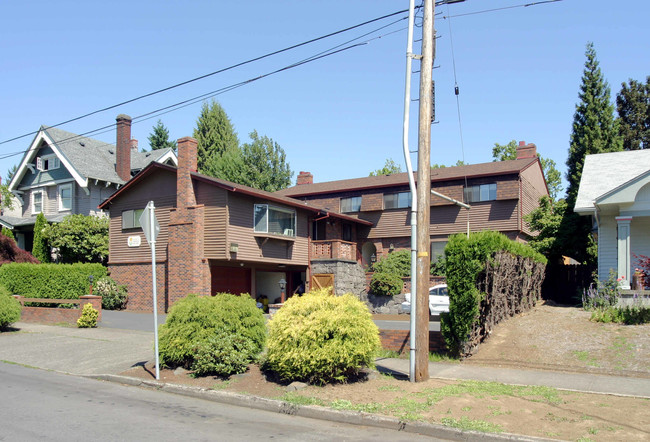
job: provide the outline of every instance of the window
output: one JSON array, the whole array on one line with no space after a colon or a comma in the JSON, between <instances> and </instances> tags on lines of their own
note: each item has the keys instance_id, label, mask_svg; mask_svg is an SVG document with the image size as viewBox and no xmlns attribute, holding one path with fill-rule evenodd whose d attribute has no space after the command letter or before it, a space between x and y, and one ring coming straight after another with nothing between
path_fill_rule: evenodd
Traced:
<instances>
[{"instance_id":1,"label":"window","mask_svg":"<svg viewBox=\"0 0 650 442\"><path fill-rule=\"evenodd\" d=\"M263 204L256 204L254 208L254 232L274 234L286 236L295 237L296 227L296 214L294 210L280 208Z\"/></svg>"},{"instance_id":2,"label":"window","mask_svg":"<svg viewBox=\"0 0 650 442\"><path fill-rule=\"evenodd\" d=\"M46 171L60 168L60 162L59 158L53 155L49 155L51 156L37 157L37 169L40 171Z\"/></svg>"},{"instance_id":3,"label":"window","mask_svg":"<svg viewBox=\"0 0 650 442\"><path fill-rule=\"evenodd\" d=\"M349 224L343 224L342 227L342 237L343 241L352 241L352 226Z\"/></svg>"},{"instance_id":4,"label":"window","mask_svg":"<svg viewBox=\"0 0 650 442\"><path fill-rule=\"evenodd\" d=\"M406 208L411 206L411 192L398 192L400 193L386 194L384 196L384 209Z\"/></svg>"},{"instance_id":5,"label":"window","mask_svg":"<svg viewBox=\"0 0 650 442\"><path fill-rule=\"evenodd\" d=\"M360 197L341 198L340 203L340 209L342 213L355 212L360 211L362 198Z\"/></svg>"},{"instance_id":6,"label":"window","mask_svg":"<svg viewBox=\"0 0 650 442\"><path fill-rule=\"evenodd\" d=\"M442 258L444 258L444 250L447 244L447 241L439 241L435 242L431 242L431 264L436 263Z\"/></svg>"},{"instance_id":7,"label":"window","mask_svg":"<svg viewBox=\"0 0 650 442\"><path fill-rule=\"evenodd\" d=\"M472 203L470 202L491 201L497 199L497 186L495 182L491 184L485 184L472 186L468 187L464 190L465 194L465 202Z\"/></svg>"},{"instance_id":8,"label":"window","mask_svg":"<svg viewBox=\"0 0 650 442\"><path fill-rule=\"evenodd\" d=\"M31 195L32 195L32 214L36 214L44 212L43 211L43 192L41 191L33 191Z\"/></svg>"},{"instance_id":9,"label":"window","mask_svg":"<svg viewBox=\"0 0 650 442\"><path fill-rule=\"evenodd\" d=\"M58 190L59 194L59 211L72 210L72 184L65 184L59 186Z\"/></svg>"},{"instance_id":10,"label":"window","mask_svg":"<svg viewBox=\"0 0 650 442\"><path fill-rule=\"evenodd\" d=\"M122 212L122 229L126 229L141 228L139 220L141 216L145 209L136 209L134 210L127 210Z\"/></svg>"}]
</instances>

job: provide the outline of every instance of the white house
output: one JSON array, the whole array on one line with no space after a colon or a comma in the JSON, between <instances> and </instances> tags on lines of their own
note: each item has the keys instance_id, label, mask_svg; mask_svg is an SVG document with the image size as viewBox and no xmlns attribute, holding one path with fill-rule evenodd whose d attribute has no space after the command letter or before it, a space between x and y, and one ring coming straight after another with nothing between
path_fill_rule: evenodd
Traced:
<instances>
[{"instance_id":1,"label":"white house","mask_svg":"<svg viewBox=\"0 0 650 442\"><path fill-rule=\"evenodd\" d=\"M614 269L622 282L623 288L628 288L637 261L634 254L650 256L650 150L638 150L590 155L586 156L574 211L581 215L592 215L598 234L598 272L600 281L608 278L610 269Z\"/></svg>"}]
</instances>

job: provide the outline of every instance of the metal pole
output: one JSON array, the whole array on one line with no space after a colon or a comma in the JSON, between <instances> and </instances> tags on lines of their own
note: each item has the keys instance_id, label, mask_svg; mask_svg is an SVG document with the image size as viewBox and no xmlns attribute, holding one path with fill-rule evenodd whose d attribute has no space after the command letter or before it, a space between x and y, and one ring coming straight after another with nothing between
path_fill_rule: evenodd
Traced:
<instances>
[{"instance_id":1,"label":"metal pole","mask_svg":"<svg viewBox=\"0 0 650 442\"><path fill-rule=\"evenodd\" d=\"M431 139L432 91L432 74L434 54L434 0L425 0L422 30L422 42L419 97L418 162L417 191L418 205L417 222L420 227L417 232L417 301L415 314L418 327L416 337L416 369L415 382L425 381L429 379L428 365L429 335L428 330L429 320L428 297L428 289L430 262L430 213L431 163L430 159Z\"/></svg>"},{"instance_id":2,"label":"metal pole","mask_svg":"<svg viewBox=\"0 0 650 442\"><path fill-rule=\"evenodd\" d=\"M410 341L410 355L409 378L411 382L415 382L416 322L416 317L415 312L417 303L415 293L417 274L416 264L417 250L417 201L416 188L411 161L408 139L410 112L411 90L412 60L415 56L412 52L412 47L414 20L414 0L410 0L409 7L409 11L406 62L406 72L404 106L403 135L403 149L411 196L411 293Z\"/></svg>"},{"instance_id":3,"label":"metal pole","mask_svg":"<svg viewBox=\"0 0 650 442\"><path fill-rule=\"evenodd\" d=\"M158 336L157 298L156 264L155 251L155 236L153 233L154 218L155 214L154 211L155 209L153 201L150 201L148 205L149 207L150 224L152 231L152 239L150 243L152 256L152 270L153 292L153 302L154 324L155 355L155 372L156 380L159 380L159 359Z\"/></svg>"}]
</instances>

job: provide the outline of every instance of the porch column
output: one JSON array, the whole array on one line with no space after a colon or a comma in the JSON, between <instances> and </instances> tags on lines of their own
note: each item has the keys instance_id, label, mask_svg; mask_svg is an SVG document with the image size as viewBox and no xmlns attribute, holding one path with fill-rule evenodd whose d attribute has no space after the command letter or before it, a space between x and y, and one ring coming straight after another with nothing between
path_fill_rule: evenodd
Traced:
<instances>
[{"instance_id":1,"label":"porch column","mask_svg":"<svg viewBox=\"0 0 650 442\"><path fill-rule=\"evenodd\" d=\"M630 272L631 268L630 263L630 254L631 256L630 243L631 223L632 217L620 217L616 217L617 225L617 274L618 278L621 278L621 289L630 289L630 283L631 277Z\"/></svg>"}]
</instances>

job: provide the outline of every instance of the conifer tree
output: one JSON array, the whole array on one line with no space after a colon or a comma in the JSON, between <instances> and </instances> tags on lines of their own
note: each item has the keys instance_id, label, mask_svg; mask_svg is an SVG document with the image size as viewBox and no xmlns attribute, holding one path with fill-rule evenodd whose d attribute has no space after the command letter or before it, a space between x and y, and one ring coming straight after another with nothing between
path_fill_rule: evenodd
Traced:
<instances>
[{"instance_id":1,"label":"conifer tree","mask_svg":"<svg viewBox=\"0 0 650 442\"><path fill-rule=\"evenodd\" d=\"M42 263L50 262L50 257L48 245L46 239L44 238L43 231L48 225L47 221L43 213L39 213L37 216L34 227L34 234L32 251L32 255Z\"/></svg>"},{"instance_id":2,"label":"conifer tree","mask_svg":"<svg viewBox=\"0 0 650 442\"><path fill-rule=\"evenodd\" d=\"M621 151L623 146L619 131L618 123L614 116L614 107L610 100L610 89L600 69L593 43L589 42L586 49L586 60L580 88L579 99L574 116L567 166L567 179L569 183L567 191L567 201L569 209L572 213L576 198L586 155L608 152Z\"/></svg>"},{"instance_id":3,"label":"conifer tree","mask_svg":"<svg viewBox=\"0 0 650 442\"><path fill-rule=\"evenodd\" d=\"M193 136L198 141L197 152L198 172L208 175L220 178L225 178L218 175L218 162L225 153L230 151L239 149L239 142L238 137L228 116L220 104L214 100L209 104L204 102Z\"/></svg>"},{"instance_id":4,"label":"conifer tree","mask_svg":"<svg viewBox=\"0 0 650 442\"><path fill-rule=\"evenodd\" d=\"M620 125L620 132L623 139L623 149L630 150L646 149L650 148L650 76L647 76L645 84L632 79L629 80L629 85L623 81L621 91L617 95L616 102Z\"/></svg>"},{"instance_id":5,"label":"conifer tree","mask_svg":"<svg viewBox=\"0 0 650 442\"><path fill-rule=\"evenodd\" d=\"M177 142L169 140L169 132L161 120L159 119L157 123L153 128L153 132L149 135L148 139L150 146L151 150L157 150L161 149L172 148L175 152L177 148Z\"/></svg>"}]
</instances>

